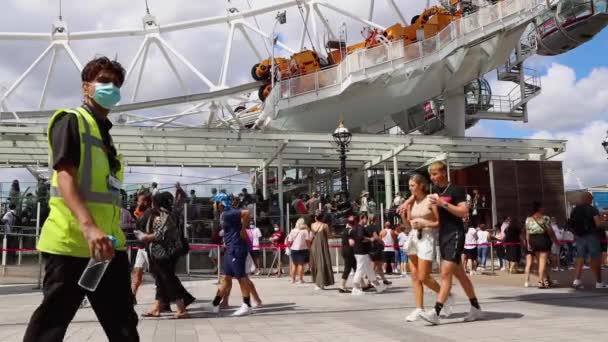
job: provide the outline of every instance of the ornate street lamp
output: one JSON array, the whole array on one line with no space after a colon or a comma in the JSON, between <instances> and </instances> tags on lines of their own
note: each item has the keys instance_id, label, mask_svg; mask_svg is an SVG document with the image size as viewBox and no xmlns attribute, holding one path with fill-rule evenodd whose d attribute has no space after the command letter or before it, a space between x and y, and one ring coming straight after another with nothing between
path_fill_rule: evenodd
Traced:
<instances>
[{"instance_id":1,"label":"ornate street lamp","mask_svg":"<svg viewBox=\"0 0 608 342\"><path fill-rule=\"evenodd\" d=\"M602 143L602 145L608 155L608 132L607 130L607 135L605 139Z\"/></svg>"},{"instance_id":2,"label":"ornate street lamp","mask_svg":"<svg viewBox=\"0 0 608 342\"><path fill-rule=\"evenodd\" d=\"M339 125L333 134L334 141L339 146L340 157L341 191L348 197L348 189L346 169L346 156L347 148L350 142L351 142L352 134L344 125L340 120Z\"/></svg>"}]
</instances>

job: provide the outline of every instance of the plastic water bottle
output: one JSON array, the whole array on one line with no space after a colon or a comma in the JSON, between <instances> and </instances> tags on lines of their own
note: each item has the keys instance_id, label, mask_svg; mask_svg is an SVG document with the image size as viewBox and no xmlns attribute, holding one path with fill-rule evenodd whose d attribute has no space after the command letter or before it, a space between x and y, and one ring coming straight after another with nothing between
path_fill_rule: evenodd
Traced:
<instances>
[{"instance_id":1,"label":"plastic water bottle","mask_svg":"<svg viewBox=\"0 0 608 342\"><path fill-rule=\"evenodd\" d=\"M111 260L102 261L91 258L88 263L79 280L78 285L84 289L93 292L96 290ZM117 240L112 236L106 236L111 242L114 249L117 245Z\"/></svg>"}]
</instances>

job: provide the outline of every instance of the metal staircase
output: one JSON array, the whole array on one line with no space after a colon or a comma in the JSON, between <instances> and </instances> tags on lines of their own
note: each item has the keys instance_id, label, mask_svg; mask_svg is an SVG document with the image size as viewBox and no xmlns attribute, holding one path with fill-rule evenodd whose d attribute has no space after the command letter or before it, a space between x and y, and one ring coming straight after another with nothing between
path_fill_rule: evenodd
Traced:
<instances>
[{"instance_id":1,"label":"metal staircase","mask_svg":"<svg viewBox=\"0 0 608 342\"><path fill-rule=\"evenodd\" d=\"M531 41L521 41L516 48L514 52L502 67L497 68L497 78L499 81L512 82L518 85L506 95L492 95L488 103L480 104L470 104L467 108L467 119L472 120L486 119L501 120L514 120L526 122L528 121L527 103L541 93L541 84L539 75L535 70L524 67L524 61L529 57L533 55L536 48L534 43L530 44ZM529 37L525 33L523 37Z\"/></svg>"}]
</instances>

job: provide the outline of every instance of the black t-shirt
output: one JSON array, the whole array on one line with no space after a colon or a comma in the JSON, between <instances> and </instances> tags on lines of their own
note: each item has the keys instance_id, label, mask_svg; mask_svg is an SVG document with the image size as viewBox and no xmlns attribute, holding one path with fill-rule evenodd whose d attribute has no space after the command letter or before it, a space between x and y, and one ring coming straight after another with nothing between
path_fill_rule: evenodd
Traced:
<instances>
[{"instance_id":1,"label":"black t-shirt","mask_svg":"<svg viewBox=\"0 0 608 342\"><path fill-rule=\"evenodd\" d=\"M452 214L446 209L439 207L438 210L439 211L440 227L439 233L442 235L457 232L465 232L463 219ZM458 205L459 203L466 202L466 194L463 188L450 184L445 188L434 187L434 193L438 194L444 201L453 205Z\"/></svg>"},{"instance_id":2,"label":"black t-shirt","mask_svg":"<svg viewBox=\"0 0 608 342\"><path fill-rule=\"evenodd\" d=\"M351 239L352 228L347 227L343 230L342 235L342 255L345 256L350 256L354 255L354 253L353 248L350 246L349 241L350 237Z\"/></svg>"},{"instance_id":3,"label":"black t-shirt","mask_svg":"<svg viewBox=\"0 0 608 342\"><path fill-rule=\"evenodd\" d=\"M598 209L591 205L587 204L582 204L575 207L571 213L570 219L570 223L571 229L574 234L578 236L584 236L597 231L597 229L594 218L595 216L599 216L599 212Z\"/></svg>"},{"instance_id":4,"label":"black t-shirt","mask_svg":"<svg viewBox=\"0 0 608 342\"><path fill-rule=\"evenodd\" d=\"M373 227L364 227L359 225L354 229L353 229L351 233L352 237L351 237L355 242L354 250L354 254L359 255L365 255L370 253L371 247L371 241L365 239L373 237Z\"/></svg>"},{"instance_id":5,"label":"black t-shirt","mask_svg":"<svg viewBox=\"0 0 608 342\"><path fill-rule=\"evenodd\" d=\"M53 160L53 169L57 169L59 165L64 164L71 165L78 168L80 161L80 138L78 120L74 114L64 113L62 117L58 118L55 122L51 130L51 136ZM119 165L116 159L117 152L114 146L109 132L112 127L112 123L107 119L99 119L95 116L109 159L111 171L116 173Z\"/></svg>"}]
</instances>

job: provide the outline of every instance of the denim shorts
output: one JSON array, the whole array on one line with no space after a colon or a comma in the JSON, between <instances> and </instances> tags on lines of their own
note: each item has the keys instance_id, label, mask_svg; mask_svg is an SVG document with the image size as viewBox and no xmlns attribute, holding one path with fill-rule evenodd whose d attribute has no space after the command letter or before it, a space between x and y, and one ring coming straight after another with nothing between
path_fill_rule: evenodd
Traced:
<instances>
[{"instance_id":1,"label":"denim shorts","mask_svg":"<svg viewBox=\"0 0 608 342\"><path fill-rule=\"evenodd\" d=\"M576 254L578 258L588 258L595 259L600 258L602 253L600 240L598 235L592 233L582 236L575 236Z\"/></svg>"},{"instance_id":2,"label":"denim shorts","mask_svg":"<svg viewBox=\"0 0 608 342\"><path fill-rule=\"evenodd\" d=\"M407 263L408 259L407 254L401 249L403 248L396 248L395 251L395 263L398 264L403 263Z\"/></svg>"}]
</instances>

